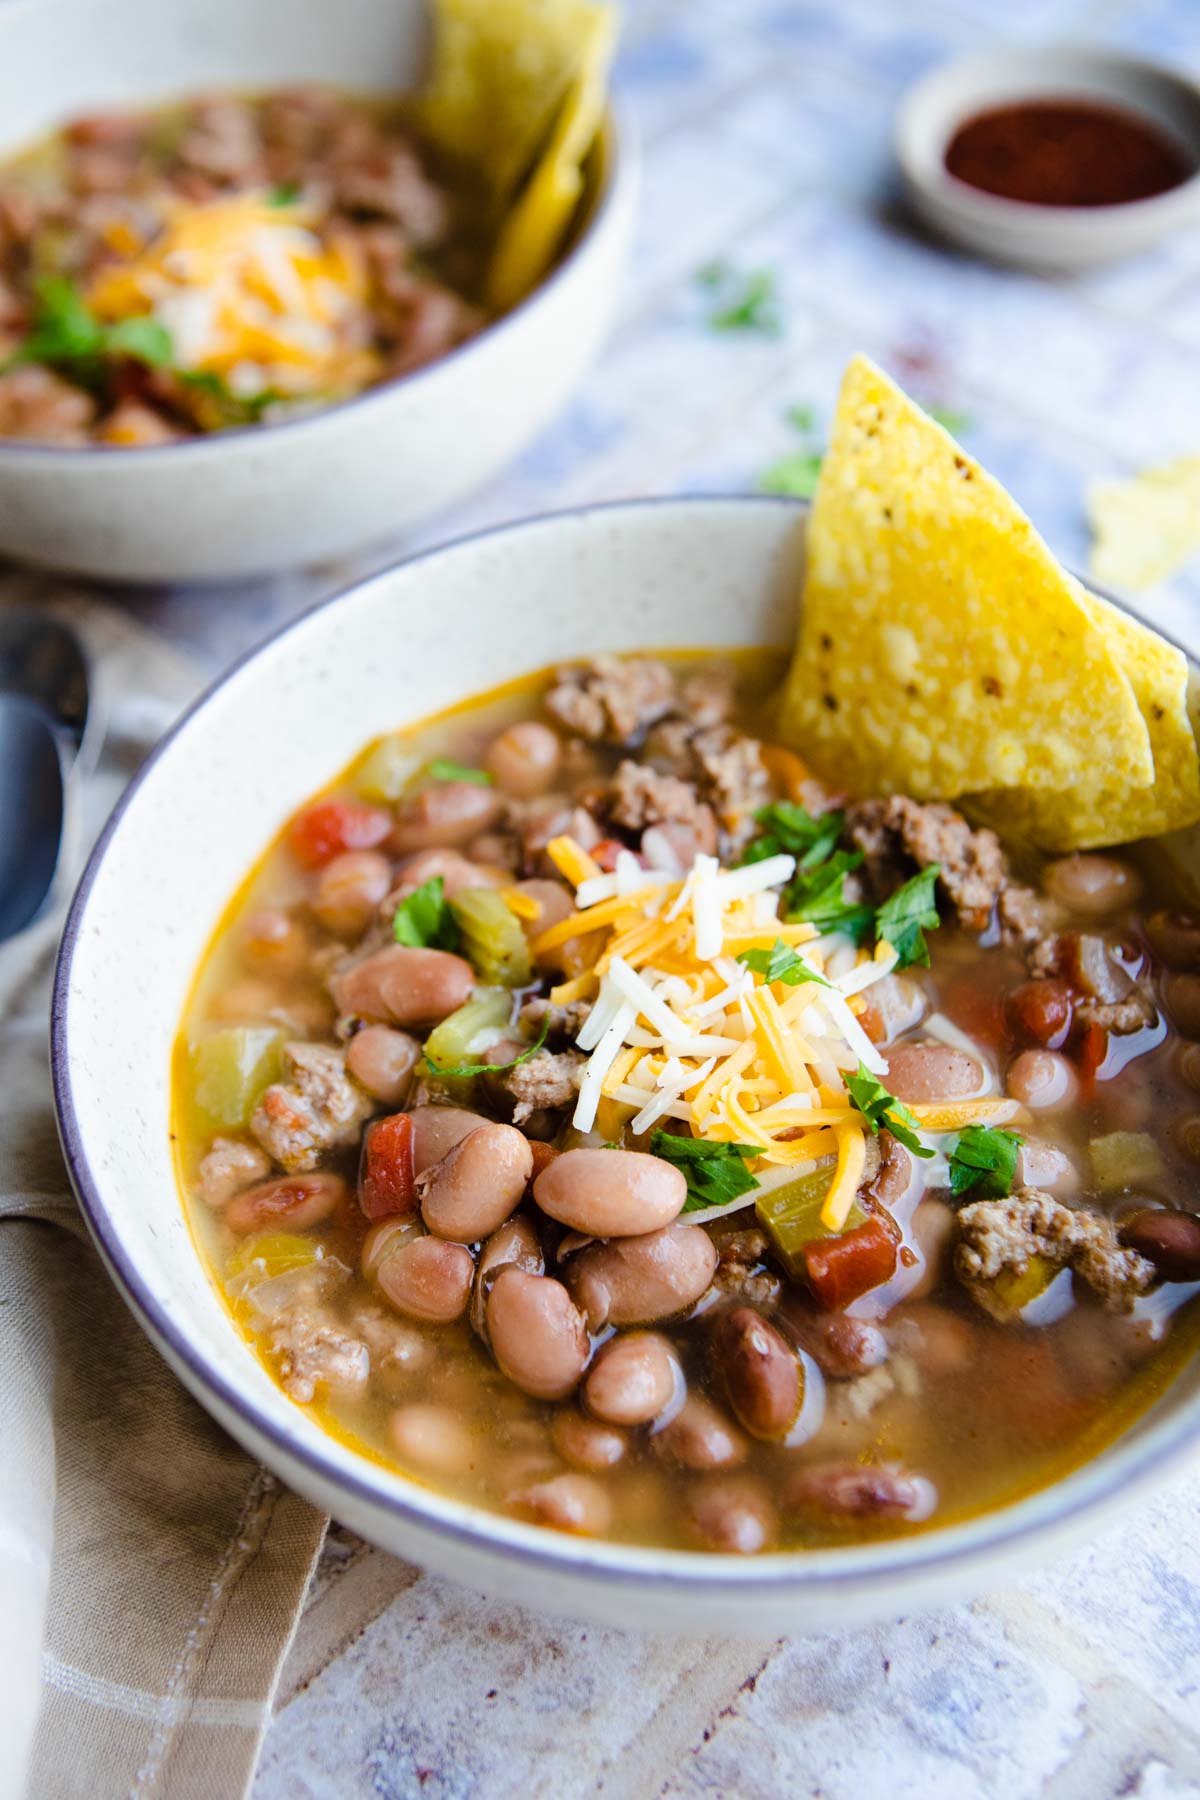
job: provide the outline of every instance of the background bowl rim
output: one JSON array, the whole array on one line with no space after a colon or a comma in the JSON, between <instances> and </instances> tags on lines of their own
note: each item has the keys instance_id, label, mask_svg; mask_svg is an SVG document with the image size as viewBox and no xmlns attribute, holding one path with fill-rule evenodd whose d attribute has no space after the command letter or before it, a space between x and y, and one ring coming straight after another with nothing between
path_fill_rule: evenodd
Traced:
<instances>
[{"instance_id":1,"label":"background bowl rim","mask_svg":"<svg viewBox=\"0 0 1200 1800\"><path fill-rule=\"evenodd\" d=\"M314 1480L448 1543L486 1555L501 1555L549 1575L578 1576L610 1585L657 1586L681 1593L690 1587L710 1595L828 1591L946 1575L1009 1550L1027 1552L1101 1517L1119 1502L1155 1484L1200 1441L1200 1399L1150 1428L1156 1438L1126 1467L1133 1445L1128 1432L1061 1479L979 1515L907 1536L827 1549L773 1551L750 1557L577 1538L465 1502L374 1462L323 1430L311 1445L288 1433L281 1422L292 1404L280 1389L268 1407L211 1367L205 1352L146 1288L88 1158L74 1102L69 1020L72 973L93 886L131 805L164 756L229 682L315 618L398 575L478 544L607 516L710 509L792 513L797 522L811 515L811 502L786 496L729 493L655 496L592 503L540 513L472 531L401 559L316 601L235 660L208 684L155 746L121 795L87 859L64 924L54 973L50 1025L50 1063L56 1120L66 1168L88 1230L118 1291L161 1354L186 1369L193 1393L226 1409L286 1460L295 1460ZM1124 600L1091 583L1091 589L1138 618ZM1104 1461L1109 1448L1118 1452L1112 1467ZM1186 646L1168 639L1194 662Z\"/></svg>"}]
</instances>

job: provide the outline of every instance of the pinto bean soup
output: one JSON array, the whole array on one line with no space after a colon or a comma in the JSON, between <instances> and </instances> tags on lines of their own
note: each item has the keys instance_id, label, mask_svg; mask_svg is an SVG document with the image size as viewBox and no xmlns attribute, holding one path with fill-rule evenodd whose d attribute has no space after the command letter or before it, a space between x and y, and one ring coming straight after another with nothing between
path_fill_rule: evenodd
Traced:
<instances>
[{"instance_id":1,"label":"pinto bean soup","mask_svg":"<svg viewBox=\"0 0 1200 1800\"><path fill-rule=\"evenodd\" d=\"M287 1394L362 1454L478 1505L570 1532L719 1552L812 1547L909 1532L1008 1502L1094 1454L1159 1393L1192 1347L1200 1265L1200 920L1180 913L1132 853L1024 859L944 805L837 794L768 734L772 663L751 657L612 657L548 673L370 746L335 785L296 815L232 904L202 968L178 1043L175 1128L181 1180L199 1248L241 1331Z\"/></svg>"}]
</instances>

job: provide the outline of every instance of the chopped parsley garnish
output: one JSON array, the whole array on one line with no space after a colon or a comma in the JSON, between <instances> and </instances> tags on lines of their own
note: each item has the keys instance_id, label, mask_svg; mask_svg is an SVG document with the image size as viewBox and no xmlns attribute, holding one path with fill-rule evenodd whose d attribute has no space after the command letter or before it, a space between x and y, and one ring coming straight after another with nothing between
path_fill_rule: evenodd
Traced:
<instances>
[{"instance_id":1,"label":"chopped parsley garnish","mask_svg":"<svg viewBox=\"0 0 1200 1800\"><path fill-rule=\"evenodd\" d=\"M466 766L445 758L434 758L428 764L424 772L429 779L440 782L467 782L482 786L492 786L492 776L482 769Z\"/></svg>"},{"instance_id":2,"label":"chopped parsley garnish","mask_svg":"<svg viewBox=\"0 0 1200 1800\"><path fill-rule=\"evenodd\" d=\"M809 874L798 869L784 893L785 915L789 921L805 921L814 924L821 933L840 932L850 937L855 944L860 944L872 925L874 910L868 903L846 898L845 877L861 866L863 853L838 850Z\"/></svg>"},{"instance_id":3,"label":"chopped parsley garnish","mask_svg":"<svg viewBox=\"0 0 1200 1800\"><path fill-rule=\"evenodd\" d=\"M482 1062L466 1062L450 1066L441 1065L425 1051L424 1062L430 1073L440 1078L472 1077L482 1074L498 1074L508 1072L528 1061L542 1048L548 1035L550 1023L548 1014L537 1038L527 1049L509 1062L494 1064Z\"/></svg>"},{"instance_id":4,"label":"chopped parsley garnish","mask_svg":"<svg viewBox=\"0 0 1200 1800\"><path fill-rule=\"evenodd\" d=\"M829 811L814 818L803 805L782 801L761 808L753 815L761 833L747 847L740 860L743 866L783 853L794 855L801 869L809 870L821 864L832 852L843 830L844 816L841 811Z\"/></svg>"},{"instance_id":5,"label":"chopped parsley garnish","mask_svg":"<svg viewBox=\"0 0 1200 1800\"><path fill-rule=\"evenodd\" d=\"M267 197L267 205L276 208L281 208L293 205L300 199L302 191L300 183L294 181L278 184L269 190Z\"/></svg>"},{"instance_id":6,"label":"chopped parsley garnish","mask_svg":"<svg viewBox=\"0 0 1200 1800\"><path fill-rule=\"evenodd\" d=\"M765 984L780 981L789 986L813 983L828 989L833 985L805 962L799 953L779 940L769 949L759 948L739 953L736 960L763 976Z\"/></svg>"},{"instance_id":7,"label":"chopped parsley garnish","mask_svg":"<svg viewBox=\"0 0 1200 1800\"><path fill-rule=\"evenodd\" d=\"M918 1136L919 1124L905 1105L889 1092L860 1062L857 1073L845 1077L846 1086L854 1104L867 1120L874 1135L883 1127L914 1155L926 1159L934 1157L934 1151L922 1145Z\"/></svg>"},{"instance_id":8,"label":"chopped parsley garnish","mask_svg":"<svg viewBox=\"0 0 1200 1800\"><path fill-rule=\"evenodd\" d=\"M961 1195L977 1188L979 1198L1004 1198L1011 1193L1016 1171L1017 1156L1023 1140L1019 1134L1008 1130L980 1125L969 1125L961 1131L949 1160L950 1184L954 1195Z\"/></svg>"},{"instance_id":9,"label":"chopped parsley garnish","mask_svg":"<svg viewBox=\"0 0 1200 1800\"><path fill-rule=\"evenodd\" d=\"M879 907L876 917L876 938L890 944L898 954L897 968L918 964L928 967L931 959L923 930L937 927L940 922L934 896L941 865L929 864L894 893Z\"/></svg>"},{"instance_id":10,"label":"chopped parsley garnish","mask_svg":"<svg viewBox=\"0 0 1200 1800\"><path fill-rule=\"evenodd\" d=\"M0 370L23 364L39 363L55 367L86 387L101 383L105 359L124 357L158 368L169 364L173 353L170 335L158 321L148 316L132 318L108 325L96 317L74 282L60 274L39 276L35 288L36 300L32 328Z\"/></svg>"},{"instance_id":11,"label":"chopped parsley garnish","mask_svg":"<svg viewBox=\"0 0 1200 1800\"><path fill-rule=\"evenodd\" d=\"M444 882L442 876L435 876L419 886L397 906L393 920L393 935L396 942L404 946L418 948L433 947L451 951L457 948L460 936L458 924L444 895Z\"/></svg>"},{"instance_id":12,"label":"chopped parsley garnish","mask_svg":"<svg viewBox=\"0 0 1200 1800\"><path fill-rule=\"evenodd\" d=\"M757 1179L748 1170L745 1159L757 1157L762 1152L755 1146L683 1137L657 1128L650 1137L650 1151L682 1170L687 1183L687 1195L683 1209L684 1213L727 1204L759 1186Z\"/></svg>"},{"instance_id":13,"label":"chopped parsley garnish","mask_svg":"<svg viewBox=\"0 0 1200 1800\"><path fill-rule=\"evenodd\" d=\"M704 266L695 276L696 283L712 296L713 308L707 318L708 327L717 332L754 332L769 336L779 336L782 330L782 321L779 309L776 277L770 269L762 268L742 273L722 260Z\"/></svg>"}]
</instances>

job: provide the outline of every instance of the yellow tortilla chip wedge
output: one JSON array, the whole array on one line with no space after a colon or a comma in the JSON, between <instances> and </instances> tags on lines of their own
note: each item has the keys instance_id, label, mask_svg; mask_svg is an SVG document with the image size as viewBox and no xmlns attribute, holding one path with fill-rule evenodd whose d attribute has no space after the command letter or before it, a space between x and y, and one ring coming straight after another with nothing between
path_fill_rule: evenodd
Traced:
<instances>
[{"instance_id":1,"label":"yellow tortilla chip wedge","mask_svg":"<svg viewBox=\"0 0 1200 1800\"><path fill-rule=\"evenodd\" d=\"M1190 672L1185 655L1149 628L1081 589L1081 598L1128 677L1148 731L1154 762L1154 780L1150 788L1128 787L1104 775L1059 793L1018 791L980 796L977 811L1002 832L1047 850L1088 849L1164 834L1200 821L1200 762L1189 704Z\"/></svg>"},{"instance_id":2,"label":"yellow tortilla chip wedge","mask_svg":"<svg viewBox=\"0 0 1200 1800\"><path fill-rule=\"evenodd\" d=\"M547 273L559 249L584 190L583 163L600 129L605 109L607 73L616 38L616 15L593 7L581 70L571 84L544 154L501 227L487 273L484 298L492 311L506 311L525 297Z\"/></svg>"},{"instance_id":3,"label":"yellow tortilla chip wedge","mask_svg":"<svg viewBox=\"0 0 1200 1800\"><path fill-rule=\"evenodd\" d=\"M1148 785L1154 775L1149 737L1129 681L1076 588L1011 497L869 360L859 355L847 370L809 526L801 640L781 702L781 734L851 790L866 794L902 791L920 799L947 798L998 786L1064 790L1099 767L1119 786Z\"/></svg>"},{"instance_id":4,"label":"yellow tortilla chip wedge","mask_svg":"<svg viewBox=\"0 0 1200 1800\"><path fill-rule=\"evenodd\" d=\"M1190 457L1145 471L1129 481L1096 481L1088 490L1088 511L1094 537L1090 561L1091 576L1099 582L1138 592L1166 579L1191 556L1200 550L1200 457Z\"/></svg>"},{"instance_id":5,"label":"yellow tortilla chip wedge","mask_svg":"<svg viewBox=\"0 0 1200 1800\"><path fill-rule=\"evenodd\" d=\"M587 60L599 17L604 19L609 10L594 0L434 0L434 66L419 109L422 124L437 146L478 169L495 203L503 205L511 198L545 143L566 96Z\"/></svg>"}]
</instances>

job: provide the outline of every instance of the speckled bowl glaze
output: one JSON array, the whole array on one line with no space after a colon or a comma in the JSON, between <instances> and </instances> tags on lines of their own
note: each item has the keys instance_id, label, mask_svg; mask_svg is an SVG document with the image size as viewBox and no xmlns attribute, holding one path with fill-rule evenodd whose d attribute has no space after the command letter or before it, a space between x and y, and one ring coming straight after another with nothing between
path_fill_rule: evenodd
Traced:
<instances>
[{"instance_id":1,"label":"speckled bowl glaze","mask_svg":"<svg viewBox=\"0 0 1200 1800\"><path fill-rule=\"evenodd\" d=\"M917 216L936 233L978 255L1045 274L1071 274L1110 263L1143 250L1174 231L1193 228L1200 215L1200 174L1157 196L1128 204L1087 208L1034 206L982 192L948 173L944 153L958 126L975 113L1016 101L1039 99L1080 99L1123 107L1158 124L1200 165L1200 86L1183 73L1139 59L1090 48L1065 47L991 51L950 61L930 71L906 95L895 119L895 150L908 200Z\"/></svg>"},{"instance_id":2,"label":"speckled bowl glaze","mask_svg":"<svg viewBox=\"0 0 1200 1800\"><path fill-rule=\"evenodd\" d=\"M476 338L427 368L303 419L144 449L68 449L0 441L0 553L32 563L109 579L206 581L247 576L335 557L399 533L471 491L505 466L556 412L591 359L610 321L627 258L636 189L635 154L627 130L610 119L594 171L588 213L567 256L527 300ZM15 150L80 110L155 103L209 87L249 91L318 79L358 92L397 93L419 86L428 50L424 0L59 0L10 0L0 8L0 154Z\"/></svg>"},{"instance_id":3,"label":"speckled bowl glaze","mask_svg":"<svg viewBox=\"0 0 1200 1800\"><path fill-rule=\"evenodd\" d=\"M778 1631L839 1626L943 1599L1047 1552L1155 1478L1195 1440L1200 1424L1200 1368L1194 1368L1118 1443L1061 1484L974 1522L856 1548L736 1559L585 1541L506 1519L438 1494L360 1457L331 1438L280 1392L233 1327L192 1245L177 1192L168 1137L170 1051L193 972L230 894L288 815L345 764L366 739L539 665L603 651L676 646L784 645L792 639L807 514L795 501L745 498L630 503L548 517L474 537L403 564L318 607L235 668L170 734L128 793L95 852L70 915L59 963L53 1018L54 1077L60 1127L72 1178L103 1258L143 1327L194 1394L235 1437L297 1489L371 1540L410 1559L508 1598L609 1623L667 1630Z\"/></svg>"}]
</instances>

